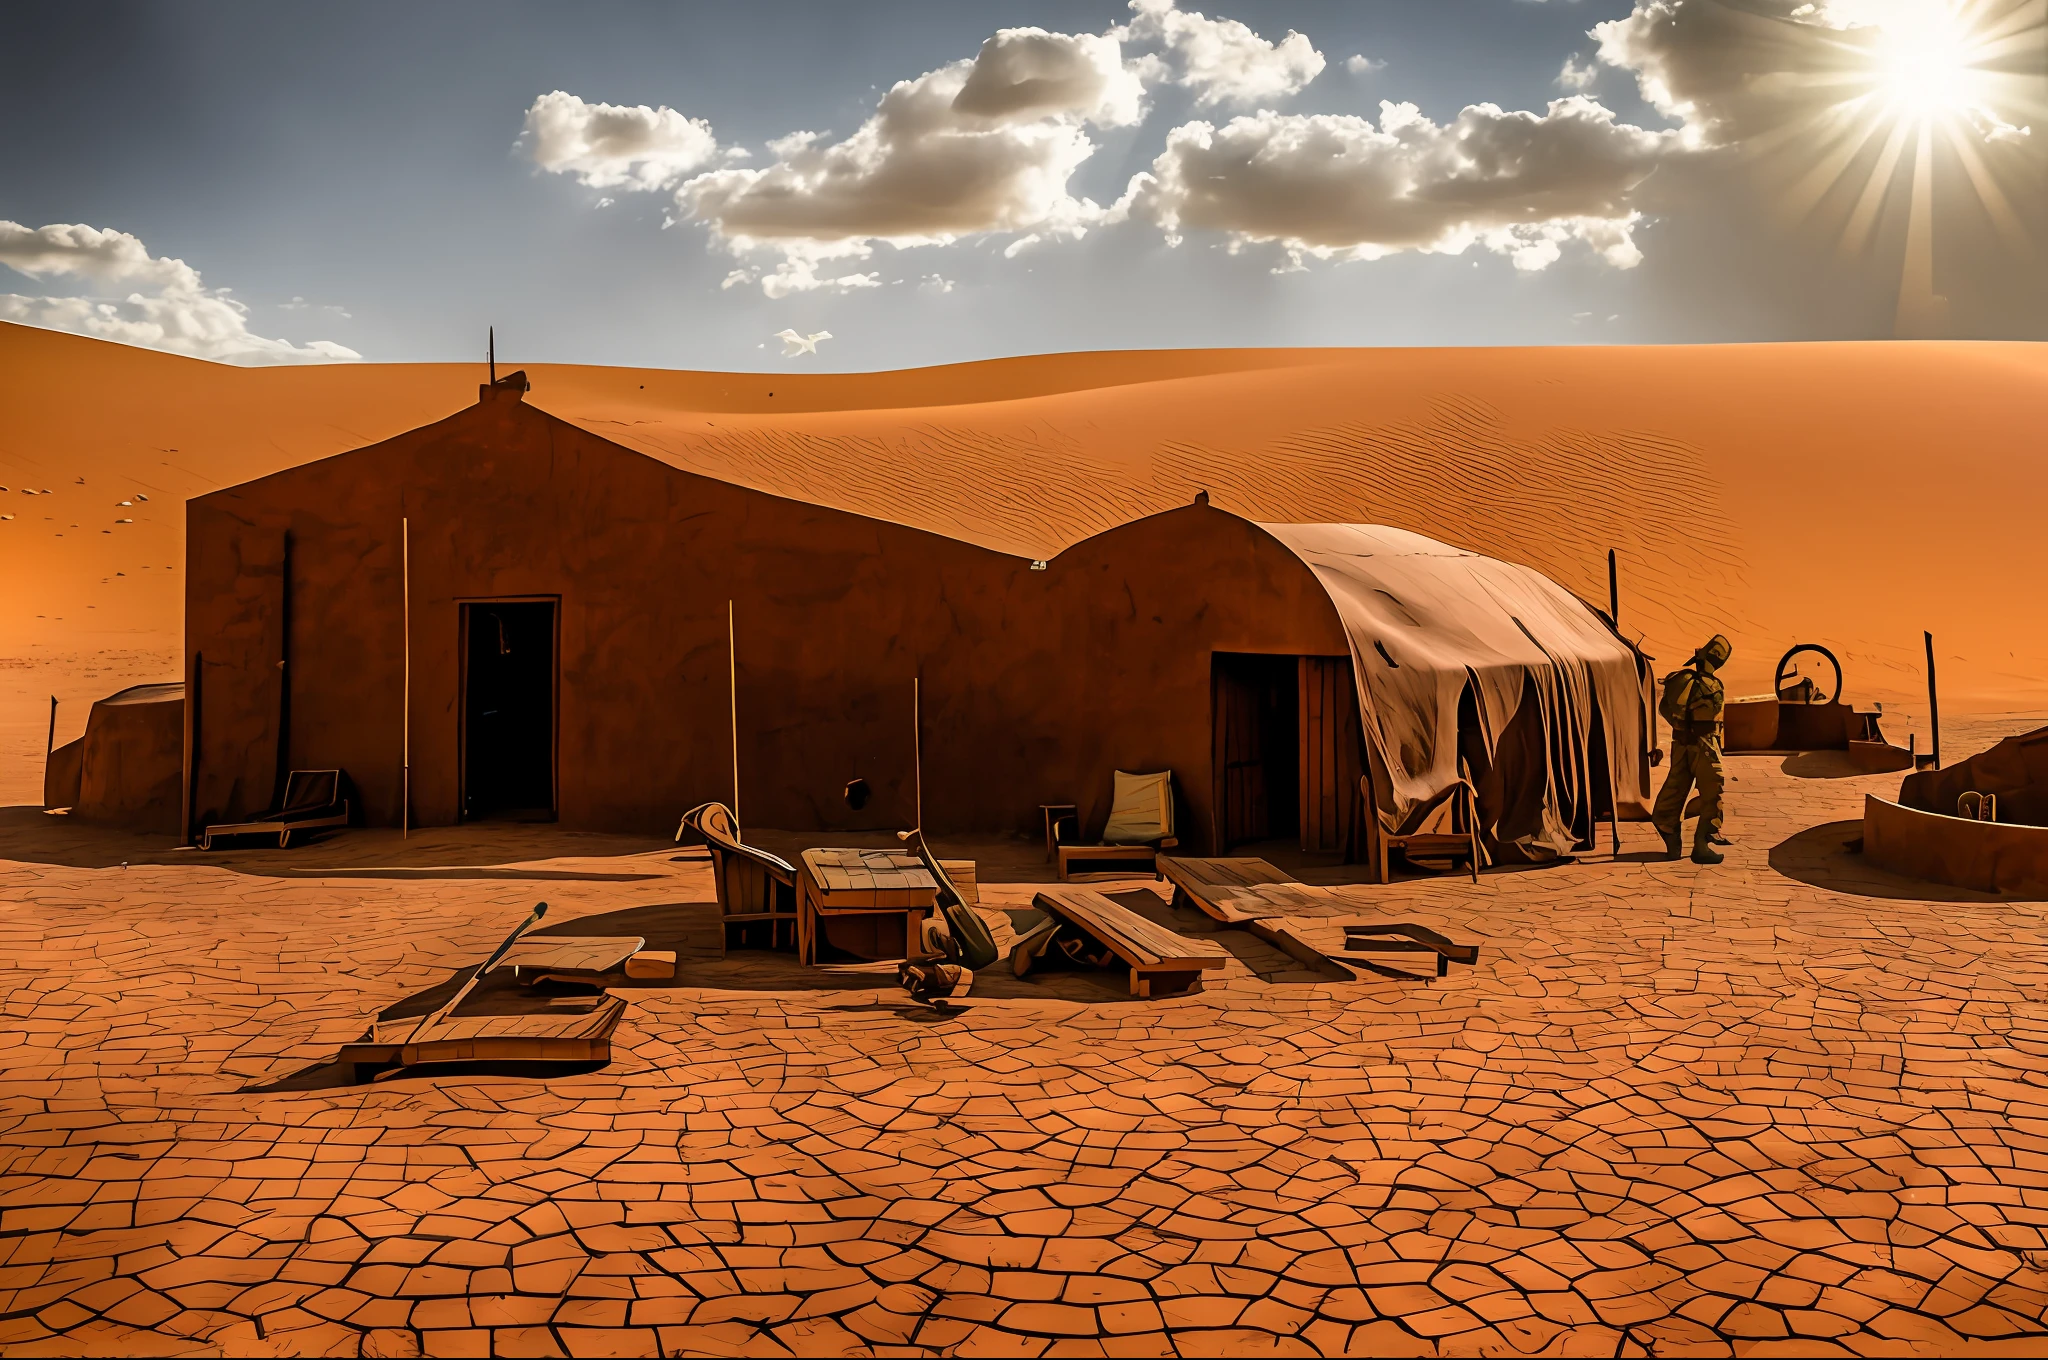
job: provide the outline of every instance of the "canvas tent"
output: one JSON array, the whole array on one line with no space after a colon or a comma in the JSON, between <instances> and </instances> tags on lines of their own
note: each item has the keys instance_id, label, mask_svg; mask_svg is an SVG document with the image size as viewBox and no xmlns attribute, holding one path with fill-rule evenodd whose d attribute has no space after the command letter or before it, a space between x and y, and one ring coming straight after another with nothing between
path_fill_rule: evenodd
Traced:
<instances>
[{"instance_id":1,"label":"canvas tent","mask_svg":"<svg viewBox=\"0 0 2048 1360\"><path fill-rule=\"evenodd\" d=\"M1592 817L1616 808L1624 821L1648 819L1651 678L1645 659L1593 608L1537 572L1382 525L1261 524L1303 560L1329 594L1349 641L1378 811L1387 832L1412 831L1414 817L1467 772L1478 786L1482 825L1495 858L1548 859L1590 839Z\"/></svg>"}]
</instances>

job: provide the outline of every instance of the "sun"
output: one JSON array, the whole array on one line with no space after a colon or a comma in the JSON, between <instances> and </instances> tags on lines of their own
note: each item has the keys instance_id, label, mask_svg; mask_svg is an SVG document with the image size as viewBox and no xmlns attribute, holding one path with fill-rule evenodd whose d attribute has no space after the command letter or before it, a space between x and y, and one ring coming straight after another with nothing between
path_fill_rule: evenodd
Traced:
<instances>
[{"instance_id":1,"label":"sun","mask_svg":"<svg viewBox=\"0 0 2048 1360\"><path fill-rule=\"evenodd\" d=\"M1871 76L1882 101L1894 116L1915 121L1963 115L1987 102L1980 37L1957 7L1942 0L1907 0L1892 10L1877 28L1871 51Z\"/></svg>"}]
</instances>

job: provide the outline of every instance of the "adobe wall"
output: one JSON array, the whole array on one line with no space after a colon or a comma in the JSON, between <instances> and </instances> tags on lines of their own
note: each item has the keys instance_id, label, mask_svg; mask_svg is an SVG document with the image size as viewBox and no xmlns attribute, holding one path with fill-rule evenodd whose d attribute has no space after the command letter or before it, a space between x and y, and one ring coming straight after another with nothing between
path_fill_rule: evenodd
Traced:
<instances>
[{"instance_id":1,"label":"adobe wall","mask_svg":"<svg viewBox=\"0 0 2048 1360\"><path fill-rule=\"evenodd\" d=\"M934 831L1037 829L1039 802L1076 801L1099 829L1113 769L1174 768L1195 844L1207 844L1212 650L1344 654L1336 613L1303 565L1262 531L1225 513L1192 506L1099 535L1034 573L1028 562L901 526L794 502L675 470L557 420L505 394L401 437L197 499L188 507L187 664L203 672L196 709L195 821L236 817L268 807L275 785L284 535L292 532L291 765L348 769L372 824L397 824L401 741L400 517L412 523L412 818L428 826L457 820L460 603L467 598L560 595L558 806L564 827L665 833L694 802L731 797L725 602L737 616L742 824L807 830L906 827L911 820L911 676L923 674L926 821ZM840 791L859 775L877 795L862 814L846 810Z\"/></svg>"},{"instance_id":2,"label":"adobe wall","mask_svg":"<svg viewBox=\"0 0 2048 1360\"><path fill-rule=\"evenodd\" d=\"M182 796L180 773L184 703L176 696L150 702L94 703L82 747L78 793L72 815L80 820L120 826L140 832L177 832Z\"/></svg>"}]
</instances>

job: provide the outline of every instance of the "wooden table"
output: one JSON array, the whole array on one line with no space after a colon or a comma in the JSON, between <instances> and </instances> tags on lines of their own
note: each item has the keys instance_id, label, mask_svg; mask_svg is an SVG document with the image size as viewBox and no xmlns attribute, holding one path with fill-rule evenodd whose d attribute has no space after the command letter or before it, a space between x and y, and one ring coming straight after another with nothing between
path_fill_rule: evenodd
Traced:
<instances>
[{"instance_id":1,"label":"wooden table","mask_svg":"<svg viewBox=\"0 0 2048 1360\"><path fill-rule=\"evenodd\" d=\"M925 916L937 906L937 883L915 854L900 850L819 848L803 851L799 888L798 939L799 961L815 965L821 933L829 935L832 945L866 959L923 958L922 927ZM843 922L838 928L827 930L826 921Z\"/></svg>"}]
</instances>

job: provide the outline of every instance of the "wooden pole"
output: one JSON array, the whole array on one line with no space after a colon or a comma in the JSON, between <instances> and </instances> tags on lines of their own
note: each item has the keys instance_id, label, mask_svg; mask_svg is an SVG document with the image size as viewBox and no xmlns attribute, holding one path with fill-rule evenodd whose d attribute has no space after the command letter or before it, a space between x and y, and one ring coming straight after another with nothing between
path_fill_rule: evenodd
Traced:
<instances>
[{"instance_id":1,"label":"wooden pole","mask_svg":"<svg viewBox=\"0 0 2048 1360\"><path fill-rule=\"evenodd\" d=\"M913 684L914 805L915 823L921 834L923 826L922 809L921 744L921 680L914 676Z\"/></svg>"},{"instance_id":2,"label":"wooden pole","mask_svg":"<svg viewBox=\"0 0 2048 1360\"><path fill-rule=\"evenodd\" d=\"M46 758L54 749L54 728L58 705L57 695L50 695L50 703L48 725L48 733L46 739Z\"/></svg>"},{"instance_id":3,"label":"wooden pole","mask_svg":"<svg viewBox=\"0 0 2048 1360\"><path fill-rule=\"evenodd\" d=\"M1936 666L1931 632L1924 632L1928 693L1930 708L1931 752L1934 768L1941 768L1938 698L1936 680Z\"/></svg>"},{"instance_id":4,"label":"wooden pole","mask_svg":"<svg viewBox=\"0 0 2048 1360\"><path fill-rule=\"evenodd\" d=\"M732 765L732 805L735 840L743 839L743 824L740 819L739 736L737 721L736 639L736 631L733 600L728 600L729 687Z\"/></svg>"},{"instance_id":5,"label":"wooden pole","mask_svg":"<svg viewBox=\"0 0 2048 1360\"><path fill-rule=\"evenodd\" d=\"M402 772L401 819L402 839L409 839L410 761L410 608L409 573L409 518L401 517L402 545Z\"/></svg>"},{"instance_id":6,"label":"wooden pole","mask_svg":"<svg viewBox=\"0 0 2048 1360\"><path fill-rule=\"evenodd\" d=\"M489 368L489 380L494 386L496 381L495 360L494 326L488 329L487 356L487 361Z\"/></svg>"},{"instance_id":7,"label":"wooden pole","mask_svg":"<svg viewBox=\"0 0 2048 1360\"><path fill-rule=\"evenodd\" d=\"M197 814L196 801L200 761L201 719L200 705L203 668L203 653L194 651L190 663L190 674L185 697L185 763L182 805L182 846L191 847L195 844L194 819Z\"/></svg>"},{"instance_id":8,"label":"wooden pole","mask_svg":"<svg viewBox=\"0 0 2048 1360\"><path fill-rule=\"evenodd\" d=\"M1610 623L1618 632L1619 620L1618 561L1616 549L1610 548L1607 557L1610 610ZM1612 771L1610 768L1610 815L1613 853L1617 858L1621 852L1619 829L1618 797L1613 786ZM1655 716L1653 711L1651 737L1653 744L1655 739Z\"/></svg>"},{"instance_id":9,"label":"wooden pole","mask_svg":"<svg viewBox=\"0 0 2048 1360\"><path fill-rule=\"evenodd\" d=\"M275 762L273 805L282 811L289 782L291 759L289 737L293 675L291 647L293 570L293 534L287 529L282 538L280 609L280 656L277 664L280 676L278 708L278 731Z\"/></svg>"}]
</instances>

